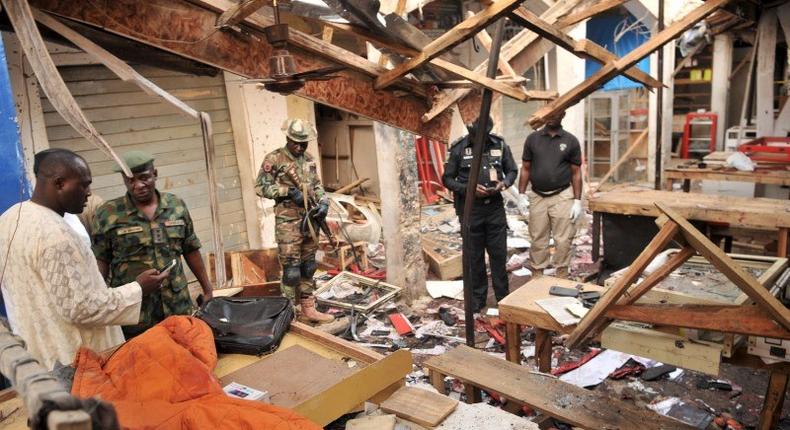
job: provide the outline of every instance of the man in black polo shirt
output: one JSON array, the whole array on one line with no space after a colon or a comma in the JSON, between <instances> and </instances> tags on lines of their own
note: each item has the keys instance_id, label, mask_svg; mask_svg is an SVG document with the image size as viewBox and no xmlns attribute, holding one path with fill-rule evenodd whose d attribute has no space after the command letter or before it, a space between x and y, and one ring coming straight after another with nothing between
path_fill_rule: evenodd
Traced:
<instances>
[{"instance_id":1,"label":"man in black polo shirt","mask_svg":"<svg viewBox=\"0 0 790 430\"><path fill-rule=\"evenodd\" d=\"M581 201L582 180L581 175L581 148L577 139L562 128L561 122L566 113L562 112L546 119L545 127L530 134L526 140L523 153L519 192L523 193L531 182L531 190L527 193L530 203L529 230L532 241L530 252L534 277L539 277L550 264L549 240L553 236L555 244L554 263L557 277L568 278L571 245L575 234L575 223L583 212Z\"/></svg>"},{"instance_id":2,"label":"man in black polo shirt","mask_svg":"<svg viewBox=\"0 0 790 430\"><path fill-rule=\"evenodd\" d=\"M493 121L489 119L481 166L481 171L476 189L470 220L471 262L471 274L473 285L473 309L475 313L480 312L486 305L488 282L486 274L485 252L488 251L492 283L497 302L509 294L508 275L506 268L507 252L507 221L501 192L514 184L518 173L518 168L512 153L502 137L492 133ZM454 204L458 217L462 218L467 184L470 174L472 158L472 137L476 134L477 121L469 129L469 135L463 137L452 144L442 178L443 184L454 193Z\"/></svg>"}]
</instances>

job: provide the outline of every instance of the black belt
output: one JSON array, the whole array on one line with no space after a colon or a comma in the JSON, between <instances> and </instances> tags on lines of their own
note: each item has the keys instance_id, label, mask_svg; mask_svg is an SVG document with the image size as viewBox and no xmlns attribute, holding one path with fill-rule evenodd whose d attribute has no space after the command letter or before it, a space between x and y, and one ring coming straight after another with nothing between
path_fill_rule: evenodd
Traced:
<instances>
[{"instance_id":1,"label":"black belt","mask_svg":"<svg viewBox=\"0 0 790 430\"><path fill-rule=\"evenodd\" d=\"M540 191L533 188L532 191L542 197L549 197L560 194L560 193L564 191L570 187L570 184L568 184L556 190L546 192Z\"/></svg>"}]
</instances>

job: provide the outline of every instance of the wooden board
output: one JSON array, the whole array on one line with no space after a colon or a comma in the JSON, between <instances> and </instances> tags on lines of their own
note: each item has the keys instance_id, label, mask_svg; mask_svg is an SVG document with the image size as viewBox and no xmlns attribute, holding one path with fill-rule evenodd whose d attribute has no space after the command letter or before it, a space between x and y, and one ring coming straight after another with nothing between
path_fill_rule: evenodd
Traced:
<instances>
[{"instance_id":1,"label":"wooden board","mask_svg":"<svg viewBox=\"0 0 790 430\"><path fill-rule=\"evenodd\" d=\"M666 168L663 173L665 179L711 180L724 181L745 182L765 184L773 184L786 186L790 185L790 170L784 169L771 169L759 168L751 172L729 169L695 168Z\"/></svg>"},{"instance_id":2,"label":"wooden board","mask_svg":"<svg viewBox=\"0 0 790 430\"><path fill-rule=\"evenodd\" d=\"M390 430L394 429L396 421L395 415L380 415L378 416L368 416L347 421L346 423L345 430Z\"/></svg>"},{"instance_id":3,"label":"wooden board","mask_svg":"<svg viewBox=\"0 0 790 430\"><path fill-rule=\"evenodd\" d=\"M660 203L666 205L688 220L725 223L740 227L775 230L780 227L790 227L790 201L764 198L746 198L716 195L679 193L666 191L659 191L633 187L620 187L610 191L600 192L589 199L590 211L616 214L658 217L660 212L654 203Z\"/></svg>"},{"instance_id":4,"label":"wooden board","mask_svg":"<svg viewBox=\"0 0 790 430\"><path fill-rule=\"evenodd\" d=\"M613 323L603 330L601 341L602 347L653 359L671 365L712 375L718 375L721 362L722 346L691 339L682 336L665 333L622 323Z\"/></svg>"},{"instance_id":5,"label":"wooden board","mask_svg":"<svg viewBox=\"0 0 790 430\"><path fill-rule=\"evenodd\" d=\"M440 280L448 280L457 279L463 275L462 257L461 253L452 251L450 255L443 255L435 249L441 249L441 245L423 235L422 240L422 249L431 270Z\"/></svg>"},{"instance_id":6,"label":"wooden board","mask_svg":"<svg viewBox=\"0 0 790 430\"><path fill-rule=\"evenodd\" d=\"M438 425L449 415L454 411L458 404L458 401L441 394L437 394L430 391L413 387L403 387L392 395L389 399L385 400L380 406L384 412L395 414L397 416L427 427L434 427Z\"/></svg>"},{"instance_id":7,"label":"wooden board","mask_svg":"<svg viewBox=\"0 0 790 430\"><path fill-rule=\"evenodd\" d=\"M343 380L355 372L345 362L325 358L299 345L294 345L263 359L220 378L221 385L225 386L232 382L236 382L263 391L269 391L272 404L292 409Z\"/></svg>"},{"instance_id":8,"label":"wooden board","mask_svg":"<svg viewBox=\"0 0 790 430\"><path fill-rule=\"evenodd\" d=\"M433 372L458 378L463 382L498 393L507 398L527 405L545 414L577 427L588 429L636 429L649 430L692 429L687 425L659 415L647 409L563 382L550 376L535 374L525 367L492 356L484 352L462 345L442 355L431 358L423 364Z\"/></svg>"},{"instance_id":9,"label":"wooden board","mask_svg":"<svg viewBox=\"0 0 790 430\"><path fill-rule=\"evenodd\" d=\"M575 288L578 282L546 276L528 282L510 294L498 303L498 307L500 314L500 318L504 321L522 325L540 328L565 334L570 333L575 326L563 327L535 302L538 300L556 297L549 294L551 286L558 286L568 288ZM584 283L582 291L596 291L604 293L605 289L597 285Z\"/></svg>"}]
</instances>

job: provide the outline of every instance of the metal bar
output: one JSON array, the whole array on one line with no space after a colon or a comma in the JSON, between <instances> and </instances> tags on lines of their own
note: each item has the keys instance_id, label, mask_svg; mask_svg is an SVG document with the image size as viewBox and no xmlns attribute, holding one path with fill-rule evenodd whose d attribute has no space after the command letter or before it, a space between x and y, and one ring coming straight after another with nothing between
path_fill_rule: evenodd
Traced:
<instances>
[{"instance_id":1,"label":"metal bar","mask_svg":"<svg viewBox=\"0 0 790 430\"><path fill-rule=\"evenodd\" d=\"M662 149L663 133L663 95L664 89L662 84L657 90L657 101L656 105L657 111L657 120L655 150L655 181L654 186L656 190L661 190L661 175L663 151ZM664 49L663 47L658 50L657 57L658 79L663 85L664 75ZM663 31L665 27L664 16L664 0L659 0L658 9L658 20L657 24L659 33Z\"/></svg>"},{"instance_id":2,"label":"metal bar","mask_svg":"<svg viewBox=\"0 0 790 430\"><path fill-rule=\"evenodd\" d=\"M481 162L483 149L483 143L487 136L486 129L487 129L493 94L490 89L484 89L482 99L480 116L478 118L478 125L475 136L473 136L473 157L465 195L464 208L462 220L463 255L463 274L466 344L471 347L475 346L474 331L474 322L472 306L472 296L471 261L471 244L469 240L470 226L470 220L475 193L482 166ZM498 67L498 61L504 33L505 19L500 19L497 23L492 47L490 53L487 69L487 77L495 78Z\"/></svg>"},{"instance_id":3,"label":"metal bar","mask_svg":"<svg viewBox=\"0 0 790 430\"><path fill-rule=\"evenodd\" d=\"M206 162L206 166L211 219L212 223L212 232L214 245L216 284L216 288L222 288L226 280L226 271L224 255L224 248L222 240L216 181L215 160L215 149L213 137L213 129L211 119L208 113L204 112L200 112L200 118L204 147L204 154Z\"/></svg>"}]
</instances>

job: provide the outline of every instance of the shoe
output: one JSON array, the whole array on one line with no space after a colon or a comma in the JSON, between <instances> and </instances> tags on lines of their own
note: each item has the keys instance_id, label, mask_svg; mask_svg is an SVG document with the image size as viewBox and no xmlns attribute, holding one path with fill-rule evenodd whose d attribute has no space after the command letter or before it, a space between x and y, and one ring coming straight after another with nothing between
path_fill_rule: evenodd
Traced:
<instances>
[{"instance_id":1,"label":"shoe","mask_svg":"<svg viewBox=\"0 0 790 430\"><path fill-rule=\"evenodd\" d=\"M300 299L300 307L298 317L299 320L303 322L318 323L323 324L332 322L335 318L331 315L320 312L315 308L316 301L314 296L309 296Z\"/></svg>"}]
</instances>

